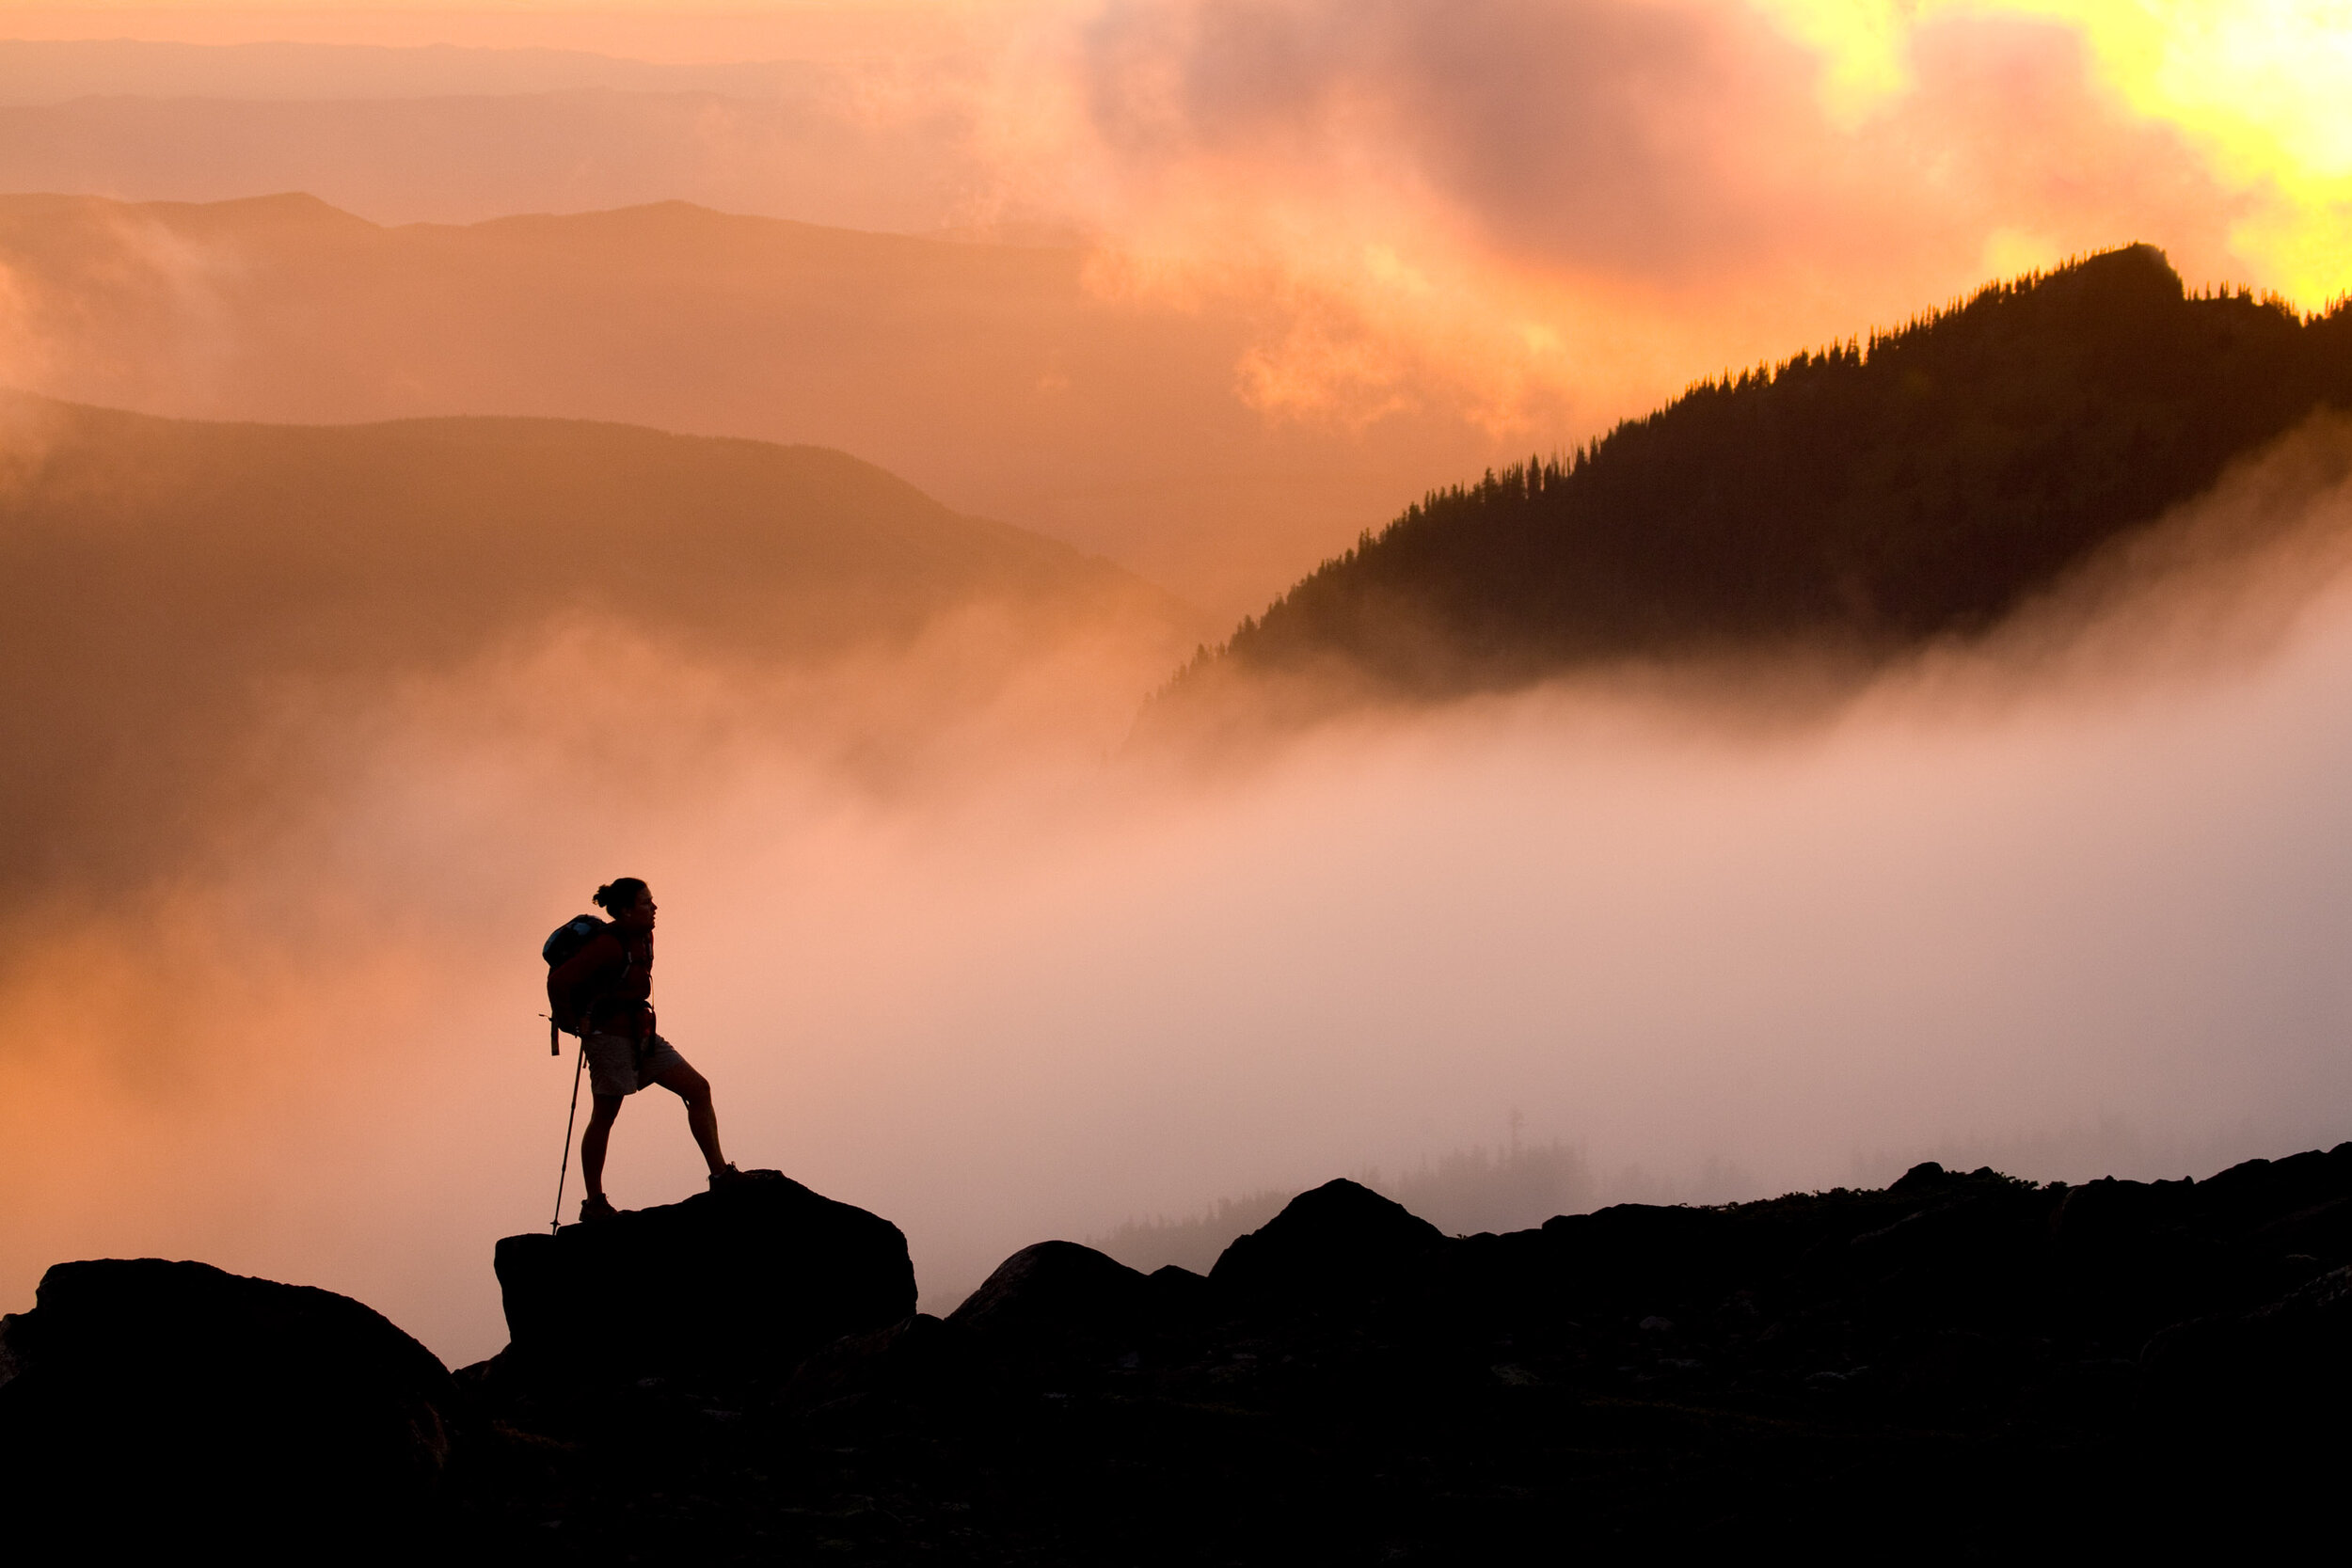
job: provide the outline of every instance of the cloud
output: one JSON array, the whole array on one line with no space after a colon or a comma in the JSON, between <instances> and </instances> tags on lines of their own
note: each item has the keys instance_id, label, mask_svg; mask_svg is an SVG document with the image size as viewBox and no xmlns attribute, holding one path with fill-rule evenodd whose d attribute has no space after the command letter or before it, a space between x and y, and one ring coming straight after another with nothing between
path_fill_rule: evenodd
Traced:
<instances>
[{"instance_id":1,"label":"cloud","mask_svg":"<svg viewBox=\"0 0 2352 1568\"><path fill-rule=\"evenodd\" d=\"M1836 56L1749 6L1707 0L1370 0L1239 5L1215 0L1112 0L1034 34L1007 69L993 119L995 163L1030 205L1073 209L1115 245L1187 263L1201 277L1253 268L1283 277L1297 314L1259 344L1241 379L1270 416L1366 419L1397 404L1470 405L1495 433L1580 437L1705 373L1891 324L1974 287L1996 268L2022 269L2137 239L2164 244L2191 278L2250 275L2232 238L2253 209L2173 123L2140 114L2107 86L2081 31L2064 22L1957 13L1903 31L1905 87L1853 116L1825 100Z\"/></svg>"},{"instance_id":2,"label":"cloud","mask_svg":"<svg viewBox=\"0 0 2352 1568\"><path fill-rule=\"evenodd\" d=\"M1326 178L1411 192L1469 221L1501 247L1572 268L1689 270L1776 226L1774 181L1754 165L1754 131L1808 118L1811 59L1759 23L1688 8L1600 0L1478 0L1451 6L1409 0L1293 4L1113 5L1085 32L1080 56L1089 118L1107 151L1149 184L1183 164L1205 160L1285 183Z\"/></svg>"},{"instance_id":3,"label":"cloud","mask_svg":"<svg viewBox=\"0 0 2352 1568\"><path fill-rule=\"evenodd\" d=\"M1916 87L1927 40L1960 23L2006 18L2032 18L2077 38L2096 81L2116 108L2135 119L2172 129L2217 185L2241 199L2249 210L2232 230L2232 248L2254 267L2256 280L2312 309L2344 293L2352 280L2343 239L2352 225L2352 142L2340 106L2352 73L2352 49L2341 8L2285 0L2191 0L2157 7L2119 0L1759 0L1760 8L1825 55L1824 103L1847 122L1866 120Z\"/></svg>"}]
</instances>

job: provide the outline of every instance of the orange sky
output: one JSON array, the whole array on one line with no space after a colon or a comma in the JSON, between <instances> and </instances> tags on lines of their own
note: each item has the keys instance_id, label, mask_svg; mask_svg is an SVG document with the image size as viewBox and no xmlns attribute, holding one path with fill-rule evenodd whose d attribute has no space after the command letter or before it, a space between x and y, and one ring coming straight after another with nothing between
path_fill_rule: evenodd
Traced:
<instances>
[{"instance_id":1,"label":"orange sky","mask_svg":"<svg viewBox=\"0 0 2352 1568\"><path fill-rule=\"evenodd\" d=\"M222 44L275 40L391 46L539 47L580 49L652 60L690 62L799 57L940 46L944 23L1004 8L942 0L827 4L818 3L698 7L646 4L589 7L532 4L461 7L424 4L333 7L295 4L223 7L204 4L106 5L9 4L0 9L0 36L46 39L123 38Z\"/></svg>"},{"instance_id":2,"label":"orange sky","mask_svg":"<svg viewBox=\"0 0 2352 1568\"><path fill-rule=\"evenodd\" d=\"M972 104L991 181L969 209L1058 214L1156 262L1143 275L1168 291L1235 266L1279 265L1318 312L1239 367L1241 383L1270 417L1361 419L1434 378L1499 431L1557 420L1565 398L1584 424L1632 412L1694 375L1893 321L1994 275L2140 238L2166 245L2192 279L2250 282L2316 308L2352 283L2352 145L2333 106L2347 74L2345 8L2282 0L1288 0L1256 7L1183 0L946 0L931 5L364 7L0 7L0 36L564 46L667 60L823 57L897 72L893 91Z\"/></svg>"}]
</instances>

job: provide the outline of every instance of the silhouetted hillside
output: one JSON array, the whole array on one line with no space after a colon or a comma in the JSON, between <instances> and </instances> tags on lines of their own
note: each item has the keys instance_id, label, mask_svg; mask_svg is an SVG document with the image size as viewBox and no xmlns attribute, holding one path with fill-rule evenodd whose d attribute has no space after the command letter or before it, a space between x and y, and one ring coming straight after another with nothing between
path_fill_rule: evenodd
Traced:
<instances>
[{"instance_id":1,"label":"silhouetted hillside","mask_svg":"<svg viewBox=\"0 0 2352 1568\"><path fill-rule=\"evenodd\" d=\"M1986 627L2099 548L2210 487L2225 467L2326 404L2352 403L2352 311L2304 322L2283 305L2240 293L2189 295L2158 250L2138 245L1985 292L1898 331L1707 385L1561 461L1536 462L1429 498L1240 626L1215 663L1253 673L1342 665L1390 688L1428 693L1508 686L1592 660L1733 652L1819 641L1871 656Z\"/></svg>"},{"instance_id":2,"label":"silhouetted hillside","mask_svg":"<svg viewBox=\"0 0 2352 1568\"><path fill-rule=\"evenodd\" d=\"M11 605L0 642L0 744L12 760L0 793L0 854L34 871L137 867L188 833L220 788L266 801L299 796L292 744L318 716L346 715L405 680L528 645L554 625L586 627L588 648L648 638L687 654L770 670L898 649L951 612L993 605L1016 629L991 645L1009 663L1080 625L1105 626L1172 653L1189 612L1155 589L1056 541L951 513L900 480L840 452L564 420L455 419L342 427L187 423L11 395L0 399L0 537L9 557ZM565 699L587 720L619 674L589 652Z\"/></svg>"}]
</instances>

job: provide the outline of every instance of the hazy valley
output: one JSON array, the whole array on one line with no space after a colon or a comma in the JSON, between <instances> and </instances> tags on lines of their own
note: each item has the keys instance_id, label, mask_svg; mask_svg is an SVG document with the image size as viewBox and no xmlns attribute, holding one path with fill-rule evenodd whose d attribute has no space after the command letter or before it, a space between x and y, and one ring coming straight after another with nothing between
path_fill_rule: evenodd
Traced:
<instances>
[{"instance_id":1,"label":"hazy valley","mask_svg":"<svg viewBox=\"0 0 2352 1568\"><path fill-rule=\"evenodd\" d=\"M1295 309L1261 279L1160 291L1081 251L907 238L709 212L682 204L454 226L377 227L300 196L198 206L128 205L84 198L0 198L0 262L8 279L0 372L24 390L177 418L334 422L452 414L584 418L839 448L898 473L960 510L1047 531L1119 562L1219 613L1238 614L1379 518L1428 480L1487 460L1495 443L1466 413L1401 406L1363 424L1273 417L1252 405L1242 372L1254 346L1284 333Z\"/></svg>"}]
</instances>

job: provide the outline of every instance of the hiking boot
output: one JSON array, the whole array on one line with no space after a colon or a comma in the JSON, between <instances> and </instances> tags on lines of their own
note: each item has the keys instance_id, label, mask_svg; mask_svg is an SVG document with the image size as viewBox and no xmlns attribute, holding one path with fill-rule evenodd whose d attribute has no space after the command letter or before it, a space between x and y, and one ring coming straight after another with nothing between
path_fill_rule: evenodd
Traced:
<instances>
[{"instance_id":1,"label":"hiking boot","mask_svg":"<svg viewBox=\"0 0 2352 1568\"><path fill-rule=\"evenodd\" d=\"M723 1165L721 1170L710 1175L708 1180L709 1190L714 1191L736 1184L745 1180L744 1174L732 1163Z\"/></svg>"},{"instance_id":2,"label":"hiking boot","mask_svg":"<svg viewBox=\"0 0 2352 1568\"><path fill-rule=\"evenodd\" d=\"M580 1209L580 1223L591 1223L614 1217L618 1212L604 1194L592 1194L582 1198Z\"/></svg>"}]
</instances>

